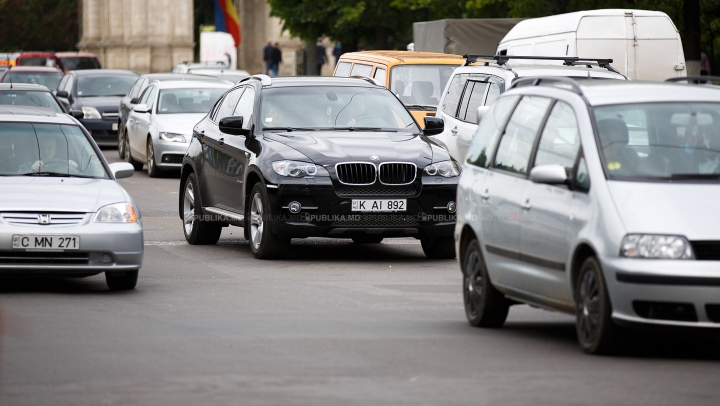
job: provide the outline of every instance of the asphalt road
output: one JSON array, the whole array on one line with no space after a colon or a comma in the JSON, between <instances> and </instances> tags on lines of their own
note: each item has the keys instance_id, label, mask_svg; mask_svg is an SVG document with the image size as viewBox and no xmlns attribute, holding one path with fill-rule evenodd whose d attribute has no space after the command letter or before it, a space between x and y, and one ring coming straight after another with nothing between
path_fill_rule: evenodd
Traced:
<instances>
[{"instance_id":1,"label":"asphalt road","mask_svg":"<svg viewBox=\"0 0 720 406\"><path fill-rule=\"evenodd\" d=\"M464 319L461 291L461 276L455 260L426 260L416 239L402 239L376 245L355 246L348 240L295 240L289 258L281 261L255 261L239 227L225 229L219 245L198 247L186 245L177 212L178 178L151 179L141 172L122 182L141 208L145 233L145 261L135 291L109 292L102 276L79 279L39 277L0 280L0 306L2 318L0 405L354 405L385 404L389 405L640 404L720 404L720 340L646 332L628 341L624 354L611 357L586 356L577 348L572 317L521 306L513 307L505 328L493 330L471 328ZM112 161L117 161L116 150L104 151Z\"/></svg>"}]
</instances>

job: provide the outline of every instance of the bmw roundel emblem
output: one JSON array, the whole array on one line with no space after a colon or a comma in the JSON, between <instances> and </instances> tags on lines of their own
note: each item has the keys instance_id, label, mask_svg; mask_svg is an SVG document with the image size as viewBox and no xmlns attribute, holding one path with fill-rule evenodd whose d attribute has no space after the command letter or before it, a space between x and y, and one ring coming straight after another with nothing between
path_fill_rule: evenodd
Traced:
<instances>
[{"instance_id":1,"label":"bmw roundel emblem","mask_svg":"<svg viewBox=\"0 0 720 406\"><path fill-rule=\"evenodd\" d=\"M371 160L376 161L380 159L379 156L374 155L370 156L370 158Z\"/></svg>"}]
</instances>

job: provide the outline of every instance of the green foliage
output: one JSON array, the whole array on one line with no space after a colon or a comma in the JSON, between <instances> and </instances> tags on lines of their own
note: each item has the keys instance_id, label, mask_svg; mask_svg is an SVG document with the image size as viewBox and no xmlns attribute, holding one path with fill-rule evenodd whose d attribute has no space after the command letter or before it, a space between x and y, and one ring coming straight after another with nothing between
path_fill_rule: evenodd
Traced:
<instances>
[{"instance_id":1,"label":"green foliage","mask_svg":"<svg viewBox=\"0 0 720 406\"><path fill-rule=\"evenodd\" d=\"M53 50L58 52L76 50L79 33L79 16L78 12L79 0L1 0L0 5L0 52L13 52L19 50L29 51L34 50L38 51Z\"/></svg>"}]
</instances>

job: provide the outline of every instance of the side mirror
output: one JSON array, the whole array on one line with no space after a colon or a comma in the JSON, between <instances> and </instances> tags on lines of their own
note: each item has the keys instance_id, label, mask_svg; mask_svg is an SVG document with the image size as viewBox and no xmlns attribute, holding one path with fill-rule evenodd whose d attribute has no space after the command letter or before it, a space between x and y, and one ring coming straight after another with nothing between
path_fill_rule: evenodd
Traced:
<instances>
[{"instance_id":1,"label":"side mirror","mask_svg":"<svg viewBox=\"0 0 720 406\"><path fill-rule=\"evenodd\" d=\"M133 111L140 113L147 113L150 111L149 107L145 104L137 104L133 107Z\"/></svg>"},{"instance_id":2,"label":"side mirror","mask_svg":"<svg viewBox=\"0 0 720 406\"><path fill-rule=\"evenodd\" d=\"M250 130L243 128L244 117L240 116L233 116L222 118L219 122L219 130L223 133L233 135L242 135L246 136L250 135Z\"/></svg>"},{"instance_id":3,"label":"side mirror","mask_svg":"<svg viewBox=\"0 0 720 406\"><path fill-rule=\"evenodd\" d=\"M117 162L109 165L109 167L115 178L118 179L128 178L134 175L134 168L132 164L125 162Z\"/></svg>"},{"instance_id":4,"label":"side mirror","mask_svg":"<svg viewBox=\"0 0 720 406\"><path fill-rule=\"evenodd\" d=\"M423 130L423 134L427 136L433 136L442 133L444 129L444 123L443 119L436 117L429 116L425 116L424 119L425 128Z\"/></svg>"},{"instance_id":5,"label":"side mirror","mask_svg":"<svg viewBox=\"0 0 720 406\"><path fill-rule=\"evenodd\" d=\"M56 92L56 96L60 98L63 98L68 99L69 97L69 95L67 91L63 90L60 90Z\"/></svg>"},{"instance_id":6,"label":"side mirror","mask_svg":"<svg viewBox=\"0 0 720 406\"><path fill-rule=\"evenodd\" d=\"M75 118L79 120L80 119L84 118L84 114L83 111L79 110L71 110L70 114Z\"/></svg>"},{"instance_id":7,"label":"side mirror","mask_svg":"<svg viewBox=\"0 0 720 406\"><path fill-rule=\"evenodd\" d=\"M139 99L138 97L134 97L130 100L130 104L133 104L134 105L138 103Z\"/></svg>"},{"instance_id":8,"label":"side mirror","mask_svg":"<svg viewBox=\"0 0 720 406\"><path fill-rule=\"evenodd\" d=\"M568 179L564 166L557 164L549 164L547 165L541 165L533 168L530 173L530 180L535 183L548 184L566 184Z\"/></svg>"},{"instance_id":9,"label":"side mirror","mask_svg":"<svg viewBox=\"0 0 720 406\"><path fill-rule=\"evenodd\" d=\"M480 122L484 116L488 111L490 108L490 106L481 106L477 108L476 120L476 124L480 125L479 124Z\"/></svg>"}]
</instances>

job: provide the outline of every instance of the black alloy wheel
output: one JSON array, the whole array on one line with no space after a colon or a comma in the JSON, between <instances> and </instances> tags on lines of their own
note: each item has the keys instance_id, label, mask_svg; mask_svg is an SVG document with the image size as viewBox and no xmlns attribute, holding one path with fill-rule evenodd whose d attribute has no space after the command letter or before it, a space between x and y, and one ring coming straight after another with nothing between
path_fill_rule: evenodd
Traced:
<instances>
[{"instance_id":1,"label":"black alloy wheel","mask_svg":"<svg viewBox=\"0 0 720 406\"><path fill-rule=\"evenodd\" d=\"M183 187L183 193L181 202L183 215L183 229L185 237L188 243L192 245L211 245L216 244L220 237L222 230L222 224L210 222L204 219L202 211L198 184L195 174L191 173L187 178Z\"/></svg>"},{"instance_id":2,"label":"black alloy wheel","mask_svg":"<svg viewBox=\"0 0 720 406\"><path fill-rule=\"evenodd\" d=\"M284 257L290 249L290 239L279 238L273 233L271 225L271 212L268 199L267 192L262 183L256 183L252 190L247 210L248 221L245 222L249 227L250 245L252 253L257 259L271 259Z\"/></svg>"},{"instance_id":3,"label":"black alloy wheel","mask_svg":"<svg viewBox=\"0 0 720 406\"><path fill-rule=\"evenodd\" d=\"M425 237L421 239L421 244L423 251L428 258L433 259L451 259L456 257L454 240L453 237Z\"/></svg>"},{"instance_id":4,"label":"black alloy wheel","mask_svg":"<svg viewBox=\"0 0 720 406\"><path fill-rule=\"evenodd\" d=\"M141 171L143 168L143 164L137 161L132 157L130 148L129 139L129 138L126 132L124 138L125 143L124 152L124 161L133 165L135 171Z\"/></svg>"},{"instance_id":5,"label":"black alloy wheel","mask_svg":"<svg viewBox=\"0 0 720 406\"><path fill-rule=\"evenodd\" d=\"M579 343L584 351L591 354L610 354L615 351L618 343L619 329L612 320L612 308L600 266L595 257L589 257L583 262L576 284L575 294L576 308L576 330Z\"/></svg>"},{"instance_id":6,"label":"black alloy wheel","mask_svg":"<svg viewBox=\"0 0 720 406\"><path fill-rule=\"evenodd\" d=\"M490 280L478 240L473 240L467 247L462 259L463 281L463 291L464 305L467 319L470 325L477 327L497 328L502 327L507 317L511 301L505 298L503 294L496 290Z\"/></svg>"},{"instance_id":7,"label":"black alloy wheel","mask_svg":"<svg viewBox=\"0 0 720 406\"><path fill-rule=\"evenodd\" d=\"M106 283L109 289L113 291L131 290L135 288L137 284L138 277L139 271L129 271L125 272L115 273L106 272L105 275L106 279Z\"/></svg>"}]
</instances>

